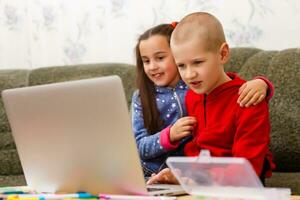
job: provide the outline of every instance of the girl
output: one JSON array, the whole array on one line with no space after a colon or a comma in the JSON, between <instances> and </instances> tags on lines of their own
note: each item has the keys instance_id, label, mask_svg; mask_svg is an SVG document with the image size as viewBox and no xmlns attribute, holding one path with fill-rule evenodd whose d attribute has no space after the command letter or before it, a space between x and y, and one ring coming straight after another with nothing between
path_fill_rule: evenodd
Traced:
<instances>
[{"instance_id":1,"label":"girl","mask_svg":"<svg viewBox=\"0 0 300 200\"><path fill-rule=\"evenodd\" d=\"M181 79L179 74L169 45L172 32L176 24L162 24L154 27L148 30L139 37L136 47L137 85L138 90L134 92L132 99L132 125L145 177L148 177L155 173L157 173L166 167L165 160L170 156L182 156L184 144L191 138L191 134L196 123L195 118L186 116L185 99L185 95L188 88ZM273 91L272 83L263 77L259 77L244 84L240 89L240 97L237 103L246 107L260 103L266 96L268 88L271 90L268 98L271 98Z\"/></svg>"}]
</instances>

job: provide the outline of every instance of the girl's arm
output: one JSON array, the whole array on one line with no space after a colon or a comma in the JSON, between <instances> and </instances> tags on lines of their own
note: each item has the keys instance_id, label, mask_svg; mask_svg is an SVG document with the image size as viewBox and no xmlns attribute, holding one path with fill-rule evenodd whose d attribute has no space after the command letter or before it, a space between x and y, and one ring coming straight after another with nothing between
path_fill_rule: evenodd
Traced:
<instances>
[{"instance_id":1,"label":"girl's arm","mask_svg":"<svg viewBox=\"0 0 300 200\"><path fill-rule=\"evenodd\" d=\"M240 95L237 102L239 103L241 107L248 107L252 105L256 105L258 104L266 98L268 102L273 96L274 92L274 87L272 83L266 77L262 76L257 76L252 80L245 83L240 87L239 94Z\"/></svg>"},{"instance_id":2,"label":"girl's arm","mask_svg":"<svg viewBox=\"0 0 300 200\"><path fill-rule=\"evenodd\" d=\"M266 97L268 101L273 97L275 89L273 83L265 77L263 76L258 76L254 77L254 80L258 79L259 81L259 79L264 81L267 85L267 92L266 96L267 95Z\"/></svg>"},{"instance_id":3,"label":"girl's arm","mask_svg":"<svg viewBox=\"0 0 300 200\"><path fill-rule=\"evenodd\" d=\"M167 149L161 144L162 136L165 136L169 134L170 128L171 127L168 127L157 133L150 135L144 126L144 124L142 108L138 92L137 91L133 94L132 101L131 109L132 115L132 127L136 141L137 146L141 159L145 160L155 158L160 156L166 153L172 149ZM173 147L176 149L177 145Z\"/></svg>"}]
</instances>

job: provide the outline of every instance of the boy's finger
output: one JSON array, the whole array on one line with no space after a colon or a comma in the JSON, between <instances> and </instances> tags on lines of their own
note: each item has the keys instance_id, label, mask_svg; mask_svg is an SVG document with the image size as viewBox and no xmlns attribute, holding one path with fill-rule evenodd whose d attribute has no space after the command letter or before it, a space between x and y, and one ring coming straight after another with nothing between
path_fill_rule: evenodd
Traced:
<instances>
[{"instance_id":1,"label":"boy's finger","mask_svg":"<svg viewBox=\"0 0 300 200\"><path fill-rule=\"evenodd\" d=\"M253 97L247 102L245 106L248 107L254 104L258 99L260 95L259 93L255 93Z\"/></svg>"},{"instance_id":2,"label":"boy's finger","mask_svg":"<svg viewBox=\"0 0 300 200\"><path fill-rule=\"evenodd\" d=\"M248 102L249 100L250 102L250 100L253 96L255 92L255 91L250 90L245 97L241 100L240 105L241 107L245 106Z\"/></svg>"},{"instance_id":3,"label":"boy's finger","mask_svg":"<svg viewBox=\"0 0 300 200\"><path fill-rule=\"evenodd\" d=\"M156 175L152 177L147 181L147 183L145 184L150 185L157 183L157 178L158 180L157 175Z\"/></svg>"},{"instance_id":4,"label":"boy's finger","mask_svg":"<svg viewBox=\"0 0 300 200\"><path fill-rule=\"evenodd\" d=\"M152 177L145 183L148 185L154 184L153 183L153 177Z\"/></svg>"},{"instance_id":5,"label":"boy's finger","mask_svg":"<svg viewBox=\"0 0 300 200\"><path fill-rule=\"evenodd\" d=\"M159 173L154 176L151 182L153 185L153 183L157 183L162 182L162 183L166 181L166 177L168 174L170 170L167 168L164 169L159 172Z\"/></svg>"},{"instance_id":6,"label":"boy's finger","mask_svg":"<svg viewBox=\"0 0 300 200\"><path fill-rule=\"evenodd\" d=\"M237 103L239 103L240 104L248 94L250 91L250 90L245 88L245 90L244 88L240 95L237 101Z\"/></svg>"}]
</instances>

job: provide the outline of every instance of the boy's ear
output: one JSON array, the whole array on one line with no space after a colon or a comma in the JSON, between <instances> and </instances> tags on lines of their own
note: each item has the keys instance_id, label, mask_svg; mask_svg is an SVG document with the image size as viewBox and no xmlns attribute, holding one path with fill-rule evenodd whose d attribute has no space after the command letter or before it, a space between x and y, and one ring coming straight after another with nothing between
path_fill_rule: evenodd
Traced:
<instances>
[{"instance_id":1,"label":"boy's ear","mask_svg":"<svg viewBox=\"0 0 300 200\"><path fill-rule=\"evenodd\" d=\"M221 63L224 64L229 60L230 54L229 45L225 42L221 45L220 49Z\"/></svg>"}]
</instances>

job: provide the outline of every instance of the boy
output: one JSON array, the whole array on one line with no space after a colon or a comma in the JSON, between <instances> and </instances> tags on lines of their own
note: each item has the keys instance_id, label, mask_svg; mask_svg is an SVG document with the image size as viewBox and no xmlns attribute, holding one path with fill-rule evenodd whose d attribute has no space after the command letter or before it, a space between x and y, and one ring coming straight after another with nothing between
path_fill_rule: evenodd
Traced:
<instances>
[{"instance_id":1,"label":"boy","mask_svg":"<svg viewBox=\"0 0 300 200\"><path fill-rule=\"evenodd\" d=\"M198 156L201 149L208 149L212 156L233 157L243 157L249 160L257 174L264 184L264 177L271 177L271 171L274 167L271 154L268 147L270 140L270 127L268 107L266 100L255 106L247 108L240 107L237 103L239 87L245 82L236 75L224 72L224 65L229 59L229 47L226 42L223 29L221 24L215 17L210 14L201 12L197 12L187 16L178 24L173 33L171 39L171 48L180 74L183 80L190 88L186 96L186 104L188 115L197 118L197 127L194 128L193 140L186 144L184 151L186 156ZM176 179L171 174L169 169L165 169L158 174L153 176L148 182L149 185L156 182L173 183L177 183Z\"/></svg>"}]
</instances>

